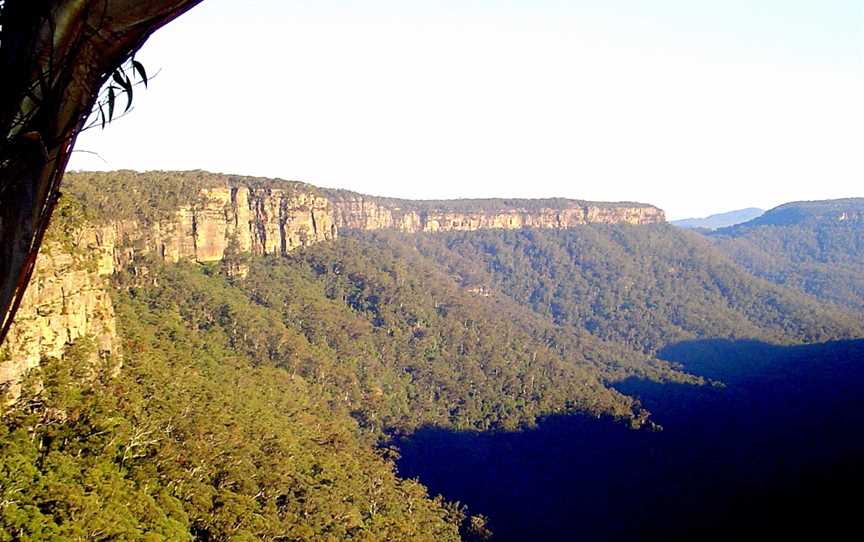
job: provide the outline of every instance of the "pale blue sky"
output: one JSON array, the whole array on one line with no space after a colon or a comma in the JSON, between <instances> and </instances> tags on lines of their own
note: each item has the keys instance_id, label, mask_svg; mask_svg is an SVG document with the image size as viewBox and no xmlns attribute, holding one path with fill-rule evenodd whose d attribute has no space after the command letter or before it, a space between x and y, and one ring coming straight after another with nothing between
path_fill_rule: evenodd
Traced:
<instances>
[{"instance_id":1,"label":"pale blue sky","mask_svg":"<svg viewBox=\"0 0 864 542\"><path fill-rule=\"evenodd\" d=\"M864 3L851 1L677 0L359 2L250 0L208 0L155 35L138 56L151 72L160 71L148 90L136 93L135 110L105 130L92 130L80 137L78 148L100 154L75 153L72 169L197 169L293 179L376 194L420 198L507 196L647 201L665 208L673 219L751 206L769 207L790 200L864 195Z\"/></svg>"}]
</instances>

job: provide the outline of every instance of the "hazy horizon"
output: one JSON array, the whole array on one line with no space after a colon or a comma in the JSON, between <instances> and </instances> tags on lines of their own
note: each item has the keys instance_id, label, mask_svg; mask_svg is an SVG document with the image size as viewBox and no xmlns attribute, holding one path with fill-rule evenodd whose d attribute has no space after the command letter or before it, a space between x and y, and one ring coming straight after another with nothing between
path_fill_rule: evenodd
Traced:
<instances>
[{"instance_id":1,"label":"hazy horizon","mask_svg":"<svg viewBox=\"0 0 864 542\"><path fill-rule=\"evenodd\" d=\"M261 1L240 5L223 0L208 0L155 35L137 56L154 76L149 89L137 91L134 110L105 130L89 130L80 139L69 169L197 169L290 179L377 195L419 199L482 197L555 197L607 201L638 201L663 207L670 219L698 217L749 207L768 209L789 201L860 196L864 167L859 150L864 142L864 71L862 67L862 6L850 1L831 1L818 4L732 1L711 7L673 0L645 3L621 0L607 3L512 2L370 3L358 9L338 2Z\"/></svg>"}]
</instances>

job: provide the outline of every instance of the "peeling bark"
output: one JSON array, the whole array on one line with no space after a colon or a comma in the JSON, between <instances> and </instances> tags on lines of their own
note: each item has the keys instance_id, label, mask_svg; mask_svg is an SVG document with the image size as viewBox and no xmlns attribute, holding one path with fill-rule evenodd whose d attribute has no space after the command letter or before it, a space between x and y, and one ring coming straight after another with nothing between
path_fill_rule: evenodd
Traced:
<instances>
[{"instance_id":1,"label":"peeling bark","mask_svg":"<svg viewBox=\"0 0 864 542\"><path fill-rule=\"evenodd\" d=\"M0 125L0 276L0 343L4 338L28 282L42 238L60 193L60 183L76 138L96 103L101 89L114 70L139 49L153 32L198 4L203 0L7 0L0 4Z\"/></svg>"}]
</instances>

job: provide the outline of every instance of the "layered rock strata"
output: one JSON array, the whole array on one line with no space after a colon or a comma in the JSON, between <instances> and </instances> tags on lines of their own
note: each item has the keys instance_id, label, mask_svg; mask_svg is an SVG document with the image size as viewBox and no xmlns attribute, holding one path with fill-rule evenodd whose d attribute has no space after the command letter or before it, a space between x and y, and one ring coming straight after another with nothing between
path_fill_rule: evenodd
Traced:
<instances>
[{"instance_id":1,"label":"layered rock strata","mask_svg":"<svg viewBox=\"0 0 864 542\"><path fill-rule=\"evenodd\" d=\"M107 286L105 276L113 272L111 258L105 258L94 229L81 232L80 241L84 258L68 252L57 243L47 243L40 252L33 275L20 308L4 344L0 348L0 390L5 390L10 398L18 397L22 377L31 369L38 366L42 357L60 357L67 345L83 337L92 338L97 346L93 356L103 357L119 351L114 312Z\"/></svg>"},{"instance_id":2,"label":"layered rock strata","mask_svg":"<svg viewBox=\"0 0 864 542\"><path fill-rule=\"evenodd\" d=\"M184 260L203 262L221 261L230 250L240 254L283 255L297 248L337 237L328 200L309 192L299 192L274 189L252 189L248 187L227 186L202 190L199 203L179 207L172 219L149 223L133 219L110 222L99 229L106 246L113 246L115 267L122 268L133 260L137 254L154 254L164 261L174 263Z\"/></svg>"},{"instance_id":3,"label":"layered rock strata","mask_svg":"<svg viewBox=\"0 0 864 542\"><path fill-rule=\"evenodd\" d=\"M436 202L413 202L370 197L356 194L345 196L332 197L334 215L333 220L338 229L367 230L390 229L410 233L452 231L470 231L484 229L517 229L529 227L548 229L565 229L588 224L652 224L665 222L664 212L656 207L634 203L596 203L573 200L517 200L508 206L508 200L460 200Z\"/></svg>"},{"instance_id":4,"label":"layered rock strata","mask_svg":"<svg viewBox=\"0 0 864 542\"><path fill-rule=\"evenodd\" d=\"M339 229L368 230L390 229L409 233L533 227L562 229L588 224L652 224L666 221L661 209L639 203L596 203L565 199L413 201L371 197L340 190L326 190L296 182L217 175L202 172L101 173L69 174L65 182L85 210L96 216L76 234L76 250L69 252L57 244L46 243L11 333L0 351L0 385L11 389L13 397L22 376L45 356L60 356L66 346L83 336L92 337L102 355L118 351L114 314L105 278L145 255L171 263L183 261L216 262L235 254L285 255L297 248L336 238ZM232 274L244 276L244 264L233 261Z\"/></svg>"}]
</instances>

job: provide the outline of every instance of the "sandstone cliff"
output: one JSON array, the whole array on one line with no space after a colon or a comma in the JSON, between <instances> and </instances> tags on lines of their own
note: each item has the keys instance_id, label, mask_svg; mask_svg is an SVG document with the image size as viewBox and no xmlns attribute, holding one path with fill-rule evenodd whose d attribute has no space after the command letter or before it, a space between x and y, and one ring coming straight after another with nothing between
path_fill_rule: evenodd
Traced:
<instances>
[{"instance_id":1,"label":"sandstone cliff","mask_svg":"<svg viewBox=\"0 0 864 542\"><path fill-rule=\"evenodd\" d=\"M284 181L274 182L197 172L168 173L160 172L139 173L123 171L111 173L75 173L67 175L68 190L92 214L92 221L98 225L104 246L112 248L115 267L122 268L140 254L149 254L171 263L183 260L209 262L221 260L228 252L283 255L300 246L335 238L336 232L329 201L317 194L312 186Z\"/></svg>"},{"instance_id":2,"label":"sandstone cliff","mask_svg":"<svg viewBox=\"0 0 864 542\"><path fill-rule=\"evenodd\" d=\"M115 221L102 225L100 232L105 245L113 247L114 264L121 269L139 254L152 254L167 262L175 263L182 260L205 262L221 261L228 250L259 255L284 255L296 248L337 237L327 200L310 192L299 192L276 189L255 189L244 186L226 186L224 187L201 189L197 203L180 206L172 217L156 221L148 221L135 218Z\"/></svg>"},{"instance_id":3,"label":"sandstone cliff","mask_svg":"<svg viewBox=\"0 0 864 542\"><path fill-rule=\"evenodd\" d=\"M64 182L78 213L58 218L57 223L65 227L62 237L45 244L16 322L0 353L0 386L15 387L27 370L37 365L42 356L59 356L67 344L85 335L95 338L100 353L118 352L114 315L105 278L146 256L173 263L181 261L214 262L232 254L285 255L296 248L336 238L339 229L370 230L391 229L404 232L428 232L498 228L568 228L586 224L651 224L665 221L662 210L639 203L599 203L562 199L528 200L470 200L414 201L372 197L345 191L320 189L300 182L211 174L203 171L141 173L121 171L106 173L70 173ZM235 271L242 275L242 264Z\"/></svg>"},{"instance_id":4,"label":"sandstone cliff","mask_svg":"<svg viewBox=\"0 0 864 542\"><path fill-rule=\"evenodd\" d=\"M635 203L601 203L562 199L522 200L477 200L411 201L372 197L341 191L329 191L327 194L332 203L334 213L333 220L338 229L366 230L391 229L410 233L448 231L469 231L483 229L518 229L528 227L551 229L564 229L587 224L649 224L666 222L663 211L653 206Z\"/></svg>"},{"instance_id":5,"label":"sandstone cliff","mask_svg":"<svg viewBox=\"0 0 864 542\"><path fill-rule=\"evenodd\" d=\"M416 201L366 196L348 191L323 189L299 182L212 174L205 172L121 172L108 173L76 173L66 176L69 189L94 215L101 227L100 236L105 247L112 247L115 267L122 268L141 254L152 254L170 263L185 260L205 262L222 260L227 251L263 255L283 255L298 247L336 238L339 229L366 230L390 229L409 233L488 229L517 229L527 227L563 229L588 224L649 224L666 222L663 211L653 206L637 203L602 203L559 198L541 199L499 199Z\"/></svg>"},{"instance_id":6,"label":"sandstone cliff","mask_svg":"<svg viewBox=\"0 0 864 542\"><path fill-rule=\"evenodd\" d=\"M113 307L104 276L113 272L113 265L100 256L102 252L94 229L81 232L76 240L80 250L72 251L55 241L47 242L40 252L35 269L20 309L0 352L0 390L5 389L13 399L18 393L20 380L27 371L38 365L42 357L59 357L67 345L85 336L95 339L98 357L119 351Z\"/></svg>"},{"instance_id":7,"label":"sandstone cliff","mask_svg":"<svg viewBox=\"0 0 864 542\"><path fill-rule=\"evenodd\" d=\"M21 378L44 357L59 357L67 345L84 336L95 339L99 356L118 351L115 320L106 278L146 255L171 263L187 260L202 262L220 261L232 251L238 254L283 255L298 247L335 238L336 232L329 201L299 183L266 184L237 182L208 174L170 174L168 187L147 174L135 174L130 185L122 183L125 174L95 174L101 184L83 198L75 194L76 183L82 181L82 174L70 174L68 182L75 204L65 205L56 218L38 258L37 265L14 324L0 352L0 389L7 389L11 397L17 396ZM242 265L235 271L242 274Z\"/></svg>"}]
</instances>

